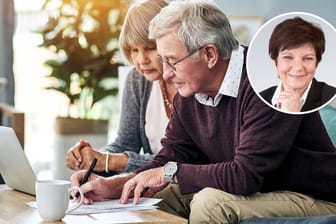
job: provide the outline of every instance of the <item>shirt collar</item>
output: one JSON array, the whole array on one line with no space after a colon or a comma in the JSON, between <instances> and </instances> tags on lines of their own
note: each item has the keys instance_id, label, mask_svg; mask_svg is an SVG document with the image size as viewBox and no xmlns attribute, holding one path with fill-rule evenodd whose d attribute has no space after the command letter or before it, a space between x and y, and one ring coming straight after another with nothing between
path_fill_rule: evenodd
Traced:
<instances>
[{"instance_id":1,"label":"shirt collar","mask_svg":"<svg viewBox=\"0 0 336 224\"><path fill-rule=\"evenodd\" d=\"M217 106L223 94L224 95L225 95L236 98L238 94L239 87L244 61L244 49L241 45L237 50L232 51L227 71L226 72L224 78L222 82L219 90L217 94L214 98L209 96L205 94L199 93L195 94L195 98L201 103L205 105L213 106Z\"/></svg>"},{"instance_id":2,"label":"shirt collar","mask_svg":"<svg viewBox=\"0 0 336 224\"><path fill-rule=\"evenodd\" d=\"M300 99L300 110L301 110L307 99L308 94L310 90L312 83L312 81L311 81L308 86L308 87L305 91L301 98ZM272 105L276 105L277 103L277 99L279 95L282 88L282 82L281 80L277 87L272 98Z\"/></svg>"}]
</instances>

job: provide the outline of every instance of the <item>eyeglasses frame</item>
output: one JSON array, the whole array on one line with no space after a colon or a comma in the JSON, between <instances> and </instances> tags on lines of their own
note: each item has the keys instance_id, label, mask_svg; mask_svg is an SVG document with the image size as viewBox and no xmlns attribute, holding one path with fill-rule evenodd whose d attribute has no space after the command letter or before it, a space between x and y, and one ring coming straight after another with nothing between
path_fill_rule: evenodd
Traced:
<instances>
[{"instance_id":1,"label":"eyeglasses frame","mask_svg":"<svg viewBox=\"0 0 336 224\"><path fill-rule=\"evenodd\" d=\"M191 56L203 48L205 47L203 46L201 47L200 47L190 53L177 61L173 63L172 63L167 60L163 58L159 55L157 55L157 57L161 64L167 63L166 64L174 71L176 71L176 65L178 64L187 58Z\"/></svg>"}]
</instances>

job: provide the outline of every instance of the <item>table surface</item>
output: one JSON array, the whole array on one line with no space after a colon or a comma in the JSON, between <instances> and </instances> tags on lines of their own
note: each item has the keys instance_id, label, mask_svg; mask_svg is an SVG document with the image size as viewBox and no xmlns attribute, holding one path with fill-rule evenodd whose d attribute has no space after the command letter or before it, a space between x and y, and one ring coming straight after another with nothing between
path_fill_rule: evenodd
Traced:
<instances>
[{"instance_id":1,"label":"table surface","mask_svg":"<svg viewBox=\"0 0 336 224\"><path fill-rule=\"evenodd\" d=\"M30 201L35 201L35 196L30 195L13 190L4 185L0 185L0 223L3 224L7 223L32 224L36 223L43 224L61 223L66 224L107 223L161 223L170 224L168 223L177 224L186 224L187 220L156 209L150 210L127 212L115 212L87 215L67 215L59 222L44 222L39 215L37 209L29 207L26 203Z\"/></svg>"}]
</instances>

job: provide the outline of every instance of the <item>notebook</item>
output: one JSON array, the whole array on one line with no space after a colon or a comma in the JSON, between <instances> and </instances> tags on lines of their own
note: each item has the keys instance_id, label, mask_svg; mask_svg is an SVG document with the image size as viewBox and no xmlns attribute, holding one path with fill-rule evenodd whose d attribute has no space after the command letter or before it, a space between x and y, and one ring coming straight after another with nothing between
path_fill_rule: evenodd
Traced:
<instances>
[{"instance_id":1,"label":"notebook","mask_svg":"<svg viewBox=\"0 0 336 224\"><path fill-rule=\"evenodd\" d=\"M15 190L30 194L35 196L35 186L36 176L25 154L13 129L9 127L0 126L0 172L7 186Z\"/></svg>"}]
</instances>

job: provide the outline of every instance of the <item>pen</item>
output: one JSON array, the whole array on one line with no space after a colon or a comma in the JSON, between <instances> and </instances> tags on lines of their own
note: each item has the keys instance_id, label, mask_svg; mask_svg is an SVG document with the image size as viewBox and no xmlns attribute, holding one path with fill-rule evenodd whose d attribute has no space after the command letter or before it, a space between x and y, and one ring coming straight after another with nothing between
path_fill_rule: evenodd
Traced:
<instances>
[{"instance_id":1,"label":"pen","mask_svg":"<svg viewBox=\"0 0 336 224\"><path fill-rule=\"evenodd\" d=\"M80 186L81 185L85 184L88 180L89 177L93 171L94 168L97 162L97 158L94 158L91 163L89 168L86 173L84 177L80 182ZM75 196L77 199L80 195L79 192L77 192Z\"/></svg>"}]
</instances>

